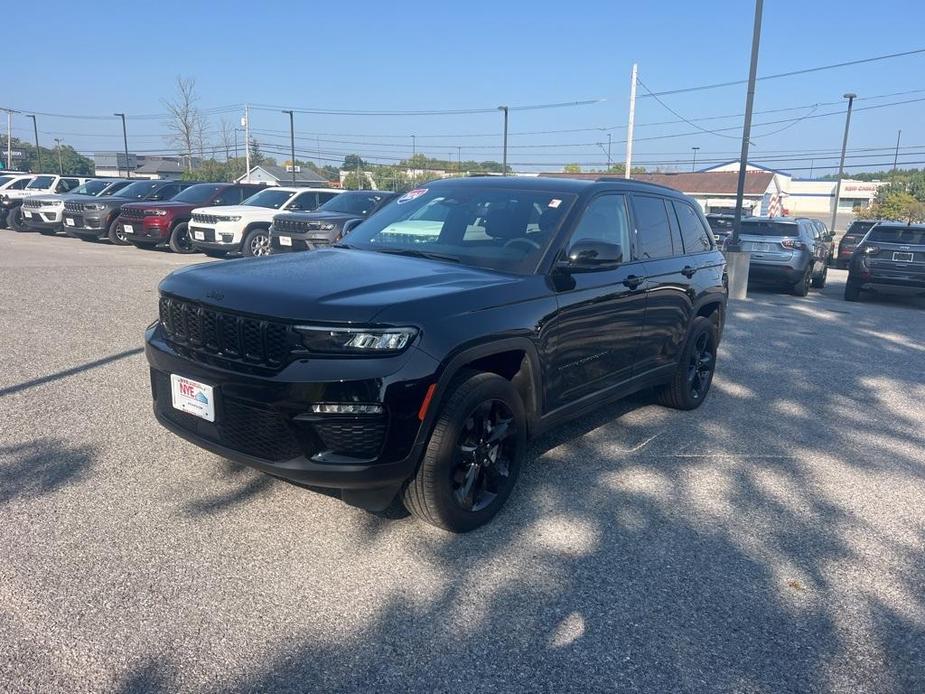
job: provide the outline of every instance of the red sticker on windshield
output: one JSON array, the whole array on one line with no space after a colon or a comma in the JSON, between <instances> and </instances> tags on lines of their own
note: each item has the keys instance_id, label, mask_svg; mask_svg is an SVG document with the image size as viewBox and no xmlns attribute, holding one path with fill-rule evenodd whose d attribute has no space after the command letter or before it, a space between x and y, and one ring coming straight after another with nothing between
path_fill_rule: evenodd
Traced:
<instances>
[{"instance_id":1,"label":"red sticker on windshield","mask_svg":"<svg viewBox=\"0 0 925 694\"><path fill-rule=\"evenodd\" d=\"M413 200L427 193L428 189L424 188L412 190L406 193L397 200L397 204L402 204L409 201Z\"/></svg>"}]
</instances>

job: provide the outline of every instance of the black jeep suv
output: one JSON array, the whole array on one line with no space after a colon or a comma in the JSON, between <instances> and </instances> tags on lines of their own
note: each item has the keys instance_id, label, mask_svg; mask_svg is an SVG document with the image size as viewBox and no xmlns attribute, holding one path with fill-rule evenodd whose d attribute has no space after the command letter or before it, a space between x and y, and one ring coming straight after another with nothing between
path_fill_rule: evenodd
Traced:
<instances>
[{"instance_id":1,"label":"black jeep suv","mask_svg":"<svg viewBox=\"0 0 925 694\"><path fill-rule=\"evenodd\" d=\"M156 419L176 434L220 455L292 481L337 490L345 501L374 511L386 509L398 495L414 516L451 531L467 531L488 521L505 502L517 478L528 437L639 389L654 387L662 404L681 409L698 408L710 389L728 296L725 262L697 205L673 189L621 179L576 180L487 177L438 181L406 193L355 229L342 243L318 251L187 267L170 274L160 285L159 318L145 333Z\"/></svg>"},{"instance_id":2,"label":"black jeep suv","mask_svg":"<svg viewBox=\"0 0 925 694\"><path fill-rule=\"evenodd\" d=\"M844 298L848 301L859 301L862 289L887 290L902 287L925 291L925 224L906 224L898 222L881 222L874 225L857 245L850 259L848 277L845 285Z\"/></svg>"},{"instance_id":3,"label":"black jeep suv","mask_svg":"<svg viewBox=\"0 0 925 694\"><path fill-rule=\"evenodd\" d=\"M372 190L358 190L344 192L327 201L312 212L300 212L282 213L273 217L273 223L270 229L270 253L274 254L328 247L348 233L361 222L396 197L397 193Z\"/></svg>"}]
</instances>

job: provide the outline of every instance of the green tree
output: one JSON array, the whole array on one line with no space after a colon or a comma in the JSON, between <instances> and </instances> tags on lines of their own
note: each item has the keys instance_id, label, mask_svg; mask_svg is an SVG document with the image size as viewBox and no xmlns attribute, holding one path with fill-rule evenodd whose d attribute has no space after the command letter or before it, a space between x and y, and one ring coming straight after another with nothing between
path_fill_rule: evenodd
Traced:
<instances>
[{"instance_id":1,"label":"green tree","mask_svg":"<svg viewBox=\"0 0 925 694\"><path fill-rule=\"evenodd\" d=\"M856 215L860 218L868 218L892 220L913 223L925 221L925 203L909 193L897 188L889 189L893 186L885 186L879 190L874 202L867 208L857 210Z\"/></svg>"},{"instance_id":2,"label":"green tree","mask_svg":"<svg viewBox=\"0 0 925 694\"><path fill-rule=\"evenodd\" d=\"M218 182L231 182L244 171L238 171L232 164L236 161L222 162L213 159L201 161L200 166L192 171L183 172L183 180L191 181Z\"/></svg>"},{"instance_id":3,"label":"green tree","mask_svg":"<svg viewBox=\"0 0 925 694\"><path fill-rule=\"evenodd\" d=\"M250 144L250 152L251 166L257 166L264 163L269 163L268 159L265 157L260 149L260 146L255 137L251 137Z\"/></svg>"},{"instance_id":4,"label":"green tree","mask_svg":"<svg viewBox=\"0 0 925 694\"><path fill-rule=\"evenodd\" d=\"M574 163L568 163L563 166L563 172L568 173L582 173L582 168L580 164Z\"/></svg>"},{"instance_id":5,"label":"green tree","mask_svg":"<svg viewBox=\"0 0 925 694\"><path fill-rule=\"evenodd\" d=\"M40 160L36 155L36 150L34 145L13 137L11 143L11 148L15 151L22 152L22 157L13 159L13 166L4 168L12 168L39 173L52 173L57 174L59 170L59 149L40 146L39 151L41 155ZM72 146L63 144L60 148L60 157L61 169L64 175L81 176L93 176L95 167L93 161L77 152ZM3 151L5 157L5 147Z\"/></svg>"},{"instance_id":6,"label":"green tree","mask_svg":"<svg viewBox=\"0 0 925 694\"><path fill-rule=\"evenodd\" d=\"M357 154L349 154L345 156L342 168L347 171L355 171L357 168L364 169L369 165Z\"/></svg>"}]
</instances>

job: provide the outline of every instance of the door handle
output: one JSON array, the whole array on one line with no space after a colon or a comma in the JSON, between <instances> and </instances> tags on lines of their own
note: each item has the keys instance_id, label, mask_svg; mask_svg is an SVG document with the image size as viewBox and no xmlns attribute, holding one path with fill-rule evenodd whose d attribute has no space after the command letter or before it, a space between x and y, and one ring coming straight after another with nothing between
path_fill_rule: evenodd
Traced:
<instances>
[{"instance_id":1,"label":"door handle","mask_svg":"<svg viewBox=\"0 0 925 694\"><path fill-rule=\"evenodd\" d=\"M645 277L642 277L634 275L629 275L623 280L623 284L627 287L631 289L635 289L641 284L645 281Z\"/></svg>"},{"instance_id":2,"label":"door handle","mask_svg":"<svg viewBox=\"0 0 925 694\"><path fill-rule=\"evenodd\" d=\"M685 277L690 278L696 273L697 269L693 267L689 266L685 266L681 271L681 272Z\"/></svg>"}]
</instances>

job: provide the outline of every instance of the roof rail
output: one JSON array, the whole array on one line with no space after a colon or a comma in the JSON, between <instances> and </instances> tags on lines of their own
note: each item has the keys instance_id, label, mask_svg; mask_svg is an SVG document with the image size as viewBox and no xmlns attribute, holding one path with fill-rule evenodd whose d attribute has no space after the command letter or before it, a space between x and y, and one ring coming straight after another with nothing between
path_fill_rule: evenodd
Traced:
<instances>
[{"instance_id":1,"label":"roof rail","mask_svg":"<svg viewBox=\"0 0 925 694\"><path fill-rule=\"evenodd\" d=\"M628 181L638 185L647 186L657 189L668 190L675 192L681 192L678 188L674 188L666 185L632 178L627 179L623 176L617 175L605 175L597 178L594 182L615 181Z\"/></svg>"}]
</instances>

